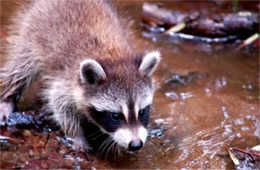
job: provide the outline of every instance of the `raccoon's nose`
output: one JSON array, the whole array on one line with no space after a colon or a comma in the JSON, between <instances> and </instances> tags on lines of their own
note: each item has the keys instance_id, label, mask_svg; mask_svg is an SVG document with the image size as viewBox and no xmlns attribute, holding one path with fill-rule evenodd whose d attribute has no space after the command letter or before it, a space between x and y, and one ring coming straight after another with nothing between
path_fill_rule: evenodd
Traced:
<instances>
[{"instance_id":1,"label":"raccoon's nose","mask_svg":"<svg viewBox=\"0 0 260 170\"><path fill-rule=\"evenodd\" d=\"M128 149L131 151L136 151L142 148L143 146L143 142L140 140L132 140L129 144Z\"/></svg>"}]
</instances>

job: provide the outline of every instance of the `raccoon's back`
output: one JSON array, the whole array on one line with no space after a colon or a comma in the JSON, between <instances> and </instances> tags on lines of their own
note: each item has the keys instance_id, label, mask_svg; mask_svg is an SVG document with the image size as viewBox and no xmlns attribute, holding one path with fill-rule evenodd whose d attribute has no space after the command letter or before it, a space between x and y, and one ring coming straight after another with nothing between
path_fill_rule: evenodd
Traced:
<instances>
[{"instance_id":1,"label":"raccoon's back","mask_svg":"<svg viewBox=\"0 0 260 170\"><path fill-rule=\"evenodd\" d=\"M131 53L127 35L125 35L124 31L116 14L107 1L93 0L38 0L31 3L25 12L21 12L19 17L21 26L18 32L19 36L23 36L25 40L34 45L33 48L37 48L39 56L44 62L48 62L49 66L55 64L65 66L67 65L71 67L72 63L78 63L84 58L93 58L97 59L101 58L110 57L110 58L124 56L128 53Z\"/></svg>"}]
</instances>

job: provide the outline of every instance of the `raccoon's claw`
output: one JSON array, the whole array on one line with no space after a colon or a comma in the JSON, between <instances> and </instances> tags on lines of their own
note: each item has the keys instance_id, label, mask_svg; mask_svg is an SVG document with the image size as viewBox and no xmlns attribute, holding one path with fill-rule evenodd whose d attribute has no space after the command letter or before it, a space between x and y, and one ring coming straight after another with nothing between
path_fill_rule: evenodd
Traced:
<instances>
[{"instance_id":1,"label":"raccoon's claw","mask_svg":"<svg viewBox=\"0 0 260 170\"><path fill-rule=\"evenodd\" d=\"M76 137L74 140L72 148L77 154L82 153L83 153L88 161L91 161L89 154L88 154L90 149L91 149L88 144L85 140L84 137Z\"/></svg>"},{"instance_id":2,"label":"raccoon's claw","mask_svg":"<svg viewBox=\"0 0 260 170\"><path fill-rule=\"evenodd\" d=\"M73 147L72 145L73 150L83 151L87 149L88 151L90 148L87 142L86 143L86 139L82 136L79 136L74 138Z\"/></svg>"},{"instance_id":3,"label":"raccoon's claw","mask_svg":"<svg viewBox=\"0 0 260 170\"><path fill-rule=\"evenodd\" d=\"M10 114L11 113L13 112L14 107L12 102L0 102L0 124L5 124L7 121Z\"/></svg>"}]
</instances>

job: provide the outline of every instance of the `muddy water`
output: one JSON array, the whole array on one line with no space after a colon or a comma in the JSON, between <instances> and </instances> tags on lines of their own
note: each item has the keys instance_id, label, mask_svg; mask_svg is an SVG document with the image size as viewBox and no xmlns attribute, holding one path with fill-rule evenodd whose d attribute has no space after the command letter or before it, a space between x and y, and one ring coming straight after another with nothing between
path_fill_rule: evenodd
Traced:
<instances>
[{"instance_id":1,"label":"muddy water","mask_svg":"<svg viewBox=\"0 0 260 170\"><path fill-rule=\"evenodd\" d=\"M51 133L47 147L43 148L47 134L32 130L22 130L11 138L19 142L4 143L1 138L1 168L20 167L30 168L37 167L44 168L49 167L56 168L60 167L67 168L156 168L165 169L194 168L227 169L234 168L226 150L230 147L235 146L247 149L260 143L259 80L259 50L250 48L238 52L234 50L240 42L229 44L209 44L170 38L158 38L154 35L144 30L140 23L142 1L116 1L120 14L132 17L131 22L139 40L137 43L140 48L157 49L161 51L163 59L159 68L155 74L155 82L157 90L155 96L151 119L149 140L143 150L137 153L126 153L122 155L115 161L100 160L91 154L92 162L88 162L84 157L65 153L70 145L70 140L66 138L59 132ZM215 4L211 2L162 2L172 9L184 11L199 10L209 14L219 12L232 12L232 4L220 1L225 4ZM15 8L10 1L3 1L1 9L1 24L2 32L6 31L4 27L8 22L8 16L13 12ZM11 127L1 128L1 135L8 136L15 131L20 131ZM256 3L247 3L242 9L259 10ZM22 104L33 103L30 91ZM4 51L2 48L1 58L2 64L4 59Z\"/></svg>"}]
</instances>

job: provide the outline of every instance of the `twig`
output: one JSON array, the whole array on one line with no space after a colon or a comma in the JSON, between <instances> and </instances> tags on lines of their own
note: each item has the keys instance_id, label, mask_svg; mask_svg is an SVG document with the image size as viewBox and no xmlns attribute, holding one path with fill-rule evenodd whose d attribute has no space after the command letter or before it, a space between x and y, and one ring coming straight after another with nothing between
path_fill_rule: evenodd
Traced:
<instances>
[{"instance_id":1,"label":"twig","mask_svg":"<svg viewBox=\"0 0 260 170\"><path fill-rule=\"evenodd\" d=\"M48 133L46 140L44 144L44 149L45 149L47 144L50 137L50 134Z\"/></svg>"},{"instance_id":2,"label":"twig","mask_svg":"<svg viewBox=\"0 0 260 170\"><path fill-rule=\"evenodd\" d=\"M240 164L239 161L235 156L230 150L231 149L227 149L231 159L232 159L233 162L236 166Z\"/></svg>"},{"instance_id":3,"label":"twig","mask_svg":"<svg viewBox=\"0 0 260 170\"><path fill-rule=\"evenodd\" d=\"M260 160L260 153L251 151L247 151L247 150L235 147L233 147L230 149L237 151L247 154L252 156L256 156L258 158L255 160Z\"/></svg>"}]
</instances>

